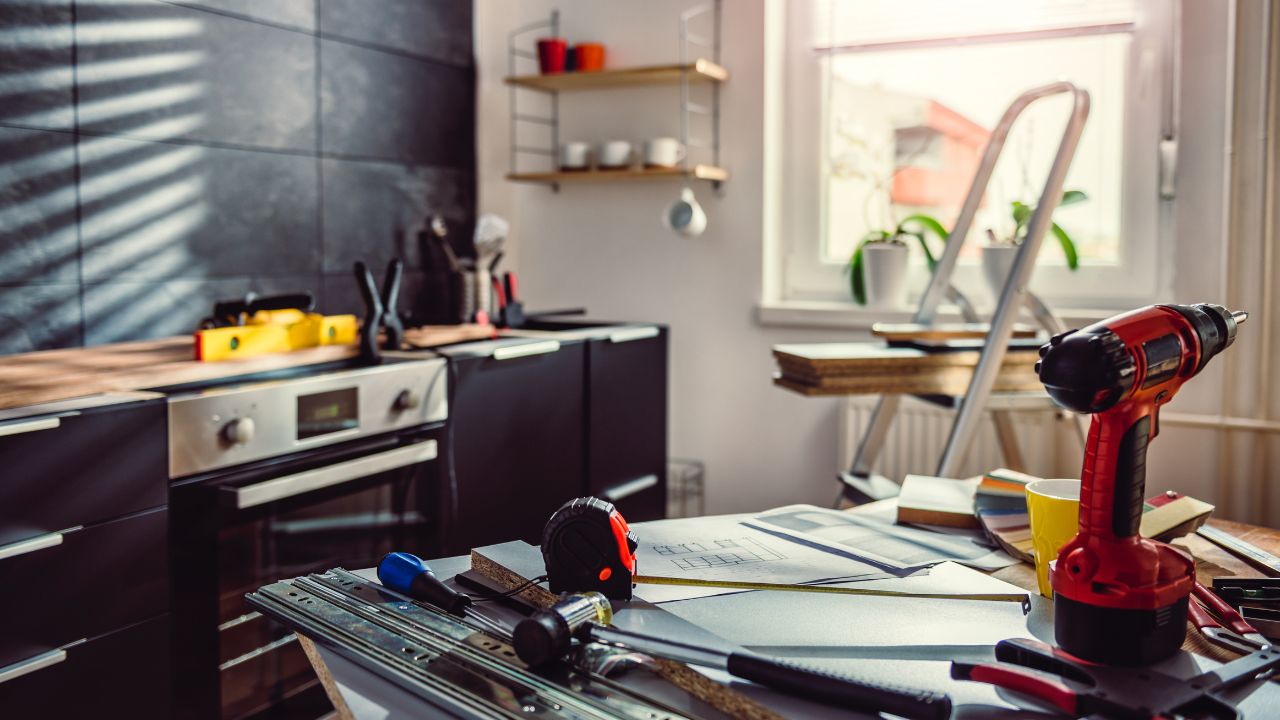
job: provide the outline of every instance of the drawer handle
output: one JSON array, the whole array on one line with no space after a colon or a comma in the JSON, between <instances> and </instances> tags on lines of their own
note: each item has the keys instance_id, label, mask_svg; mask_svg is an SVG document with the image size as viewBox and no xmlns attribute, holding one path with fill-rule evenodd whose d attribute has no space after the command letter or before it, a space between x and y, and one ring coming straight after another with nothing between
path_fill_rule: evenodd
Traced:
<instances>
[{"instance_id":1,"label":"drawer handle","mask_svg":"<svg viewBox=\"0 0 1280 720\"><path fill-rule=\"evenodd\" d=\"M0 425L0 436L16 435L58 428L61 422L60 417L51 417L12 423Z\"/></svg>"},{"instance_id":2,"label":"drawer handle","mask_svg":"<svg viewBox=\"0 0 1280 720\"><path fill-rule=\"evenodd\" d=\"M437 455L437 440L431 439L411 445L300 473L276 478L239 488L229 488L225 491L234 494L237 509L243 509L298 495L315 490L341 484L364 477L434 459Z\"/></svg>"},{"instance_id":3,"label":"drawer handle","mask_svg":"<svg viewBox=\"0 0 1280 720\"><path fill-rule=\"evenodd\" d=\"M659 480L658 475L650 474L620 484L607 489L602 493L606 499L613 503L625 498L639 493L658 484Z\"/></svg>"},{"instance_id":4,"label":"drawer handle","mask_svg":"<svg viewBox=\"0 0 1280 720\"><path fill-rule=\"evenodd\" d=\"M621 343L635 341L657 337L660 333L659 328L655 326L648 326L644 327L628 328L616 331L609 335L609 340L613 343Z\"/></svg>"},{"instance_id":5,"label":"drawer handle","mask_svg":"<svg viewBox=\"0 0 1280 720\"><path fill-rule=\"evenodd\" d=\"M0 668L0 684L10 681L31 673L59 664L67 659L67 653L65 649L61 648L43 653L5 667Z\"/></svg>"},{"instance_id":6,"label":"drawer handle","mask_svg":"<svg viewBox=\"0 0 1280 720\"><path fill-rule=\"evenodd\" d=\"M547 341L500 347L495 349L492 353L492 358L496 360L504 360L557 352L561 347L559 341L549 340Z\"/></svg>"},{"instance_id":7,"label":"drawer handle","mask_svg":"<svg viewBox=\"0 0 1280 720\"><path fill-rule=\"evenodd\" d=\"M65 534L82 528L82 526L77 526L67 530L47 534L0 546L0 561L60 545L62 544Z\"/></svg>"}]
</instances>

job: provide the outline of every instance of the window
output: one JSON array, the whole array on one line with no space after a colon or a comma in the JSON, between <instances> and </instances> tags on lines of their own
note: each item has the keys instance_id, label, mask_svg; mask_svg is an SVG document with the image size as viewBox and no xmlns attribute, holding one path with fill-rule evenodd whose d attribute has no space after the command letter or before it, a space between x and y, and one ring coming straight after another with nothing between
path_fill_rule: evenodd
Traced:
<instances>
[{"instance_id":1,"label":"window","mask_svg":"<svg viewBox=\"0 0 1280 720\"><path fill-rule=\"evenodd\" d=\"M1087 200L1058 209L1053 219L1071 235L1081 264L1072 272L1055 237L1045 238L1031 288L1055 306L1076 308L1130 305L1155 295L1158 282L1152 258L1161 236L1161 146L1173 136L1172 0L806 0L786 3L785 48L779 54L783 85L781 293L784 300L850 300L845 266L857 242L870 231L891 229L907 215L925 212L951 228L993 127L1015 97L1028 88L1066 78L1091 93L1091 112L1065 186L1086 193ZM972 298L992 304L980 270L981 247L990 239L1014 236L1013 202L1035 205L1065 124L1071 99L1064 95L1035 103L1015 124L960 256L954 282ZM923 254L913 249L911 280L914 301L928 280Z\"/></svg>"}]
</instances>

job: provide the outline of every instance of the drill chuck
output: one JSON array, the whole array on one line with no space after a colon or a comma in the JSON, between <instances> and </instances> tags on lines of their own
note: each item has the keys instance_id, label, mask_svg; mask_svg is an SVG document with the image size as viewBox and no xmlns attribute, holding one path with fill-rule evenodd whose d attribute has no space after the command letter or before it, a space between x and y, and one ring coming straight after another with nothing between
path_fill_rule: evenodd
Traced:
<instances>
[{"instance_id":1,"label":"drill chuck","mask_svg":"<svg viewBox=\"0 0 1280 720\"><path fill-rule=\"evenodd\" d=\"M1041 360L1037 362L1035 368L1049 395L1058 405L1078 413L1099 413L1113 406L1132 389L1136 367L1134 359L1119 336L1106 327L1095 326L1079 331L1072 330L1052 337L1050 343L1040 348Z\"/></svg>"}]
</instances>

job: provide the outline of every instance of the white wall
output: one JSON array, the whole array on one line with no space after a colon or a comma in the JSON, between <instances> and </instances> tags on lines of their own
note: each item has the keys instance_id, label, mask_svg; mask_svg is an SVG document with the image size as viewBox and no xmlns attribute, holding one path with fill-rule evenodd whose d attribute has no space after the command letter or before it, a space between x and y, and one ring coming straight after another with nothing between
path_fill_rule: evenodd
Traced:
<instances>
[{"instance_id":1,"label":"white wall","mask_svg":"<svg viewBox=\"0 0 1280 720\"><path fill-rule=\"evenodd\" d=\"M561 33L571 41L604 41L611 66L668 63L678 57L678 14L692 2L597 0L476 0L476 34L479 69L479 207L512 220L510 262L520 271L525 304L532 309L586 305L594 317L662 322L672 326L670 455L705 461L709 512L733 512L796 502L828 503L834 495L837 464L837 400L803 398L772 387L770 346L776 343L858 339L857 331L763 328L755 319L763 275L764 138L764 0L726 0L722 60L733 76L723 90L723 163L733 175L719 196L703 183L695 189L711 220L705 236L694 240L676 238L660 227L660 213L680 189L671 181L563 187L561 191L507 182L509 137L506 42L509 29L545 17L554 6L561 10ZM1225 293L1223 182L1228 60L1222 42L1197 47L1198 38L1229 32L1223 4L1186 2L1184 22L1204 30L1191 39L1185 71L1178 207L1166 207L1170 241L1161 257L1162 301L1249 301ZM562 94L562 140L633 139L678 133L678 92L674 87ZM1212 501L1232 495L1227 489L1275 479L1256 475L1268 462L1236 463L1223 478L1223 432L1168 423L1153 446L1148 482L1153 490L1173 488ZM1182 391L1169 410L1206 415L1223 413L1222 393L1248 383L1239 377L1229 386L1222 361ZM1228 516L1259 519L1262 510L1242 501L1230 505ZM1246 332L1233 352L1258 355Z\"/></svg>"},{"instance_id":2,"label":"white wall","mask_svg":"<svg viewBox=\"0 0 1280 720\"><path fill-rule=\"evenodd\" d=\"M754 320L762 276L763 0L732 0L726 3L722 60L733 75L723 91L723 163L733 175L718 197L706 183L694 188L710 219L706 233L698 239L680 239L660 227L661 212L681 189L675 181L566 186L557 194L545 187L513 184L502 179L508 168L508 94L500 79L506 74L506 36L510 28L539 19L553 7L561 9L562 34L571 41L599 40L607 45L609 65L621 66L670 63L678 58L678 16L688 2L595 2L588 0L477 0L476 9L479 85L480 209L509 217L526 306L534 309L586 305L595 317L659 322L671 325L670 454L706 463L708 509L714 513L758 509L793 502L829 503L835 494L837 414L835 400L805 398L771 387L771 344L847 338L850 333L763 328ZM679 134L678 88L670 87L561 95L562 139L630 139Z\"/></svg>"}]
</instances>

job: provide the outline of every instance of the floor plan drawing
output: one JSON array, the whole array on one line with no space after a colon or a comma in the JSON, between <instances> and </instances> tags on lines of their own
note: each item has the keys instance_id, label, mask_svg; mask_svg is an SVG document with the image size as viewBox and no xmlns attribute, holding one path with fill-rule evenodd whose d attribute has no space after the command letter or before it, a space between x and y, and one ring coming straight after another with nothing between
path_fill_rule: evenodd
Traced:
<instances>
[{"instance_id":1,"label":"floor plan drawing","mask_svg":"<svg viewBox=\"0 0 1280 720\"><path fill-rule=\"evenodd\" d=\"M671 545L655 545L652 549L657 555L665 557L682 570L688 570L730 566L787 559L784 555L750 538L724 539L705 542L694 542Z\"/></svg>"}]
</instances>

